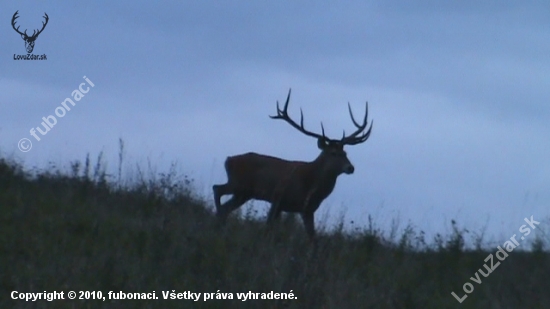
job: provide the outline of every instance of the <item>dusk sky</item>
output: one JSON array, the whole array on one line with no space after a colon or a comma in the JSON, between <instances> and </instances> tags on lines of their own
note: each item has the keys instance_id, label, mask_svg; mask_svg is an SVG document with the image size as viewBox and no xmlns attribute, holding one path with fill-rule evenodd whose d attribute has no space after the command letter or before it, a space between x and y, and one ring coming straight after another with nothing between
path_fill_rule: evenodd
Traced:
<instances>
[{"instance_id":1,"label":"dusk sky","mask_svg":"<svg viewBox=\"0 0 550 309\"><path fill-rule=\"evenodd\" d=\"M180 173L194 178L198 192L212 203L211 185L226 182L223 160L228 156L252 151L288 159L310 161L320 153L315 140L300 133L282 121L269 119L292 88L289 112L297 121L303 109L306 128L319 133L322 120L327 136L335 138L354 129L347 110L348 101L359 119L368 100L369 122L375 120L370 138L364 144L345 147L356 173L340 176L333 194L320 206L315 219L333 224L345 213L345 224L366 225L368 214L387 232L395 219L402 229L408 222L429 235L451 232L450 219L476 233L487 226L487 239L500 241L517 233L526 216L542 221L540 229L550 231L550 71L550 7L548 1L396 1L355 1L323 3L316 1L85 1L3 1L0 5L0 154L20 160L28 167L47 167L50 161L68 170L70 161L83 160L88 152L94 159L103 150L110 173L117 170L119 137L126 145L124 176L132 178L137 163L147 171L147 159L158 172L166 172L172 162L177 162ZM53 114L81 83L87 83L84 76L95 85L69 110L38 142L29 131L41 126L42 118ZM33 55L47 55L47 60L13 60L18 55L26 55L25 42L9 23L17 10L20 17L16 21L21 31L41 28L45 12L50 19L36 40ZM33 142L29 152L20 152L17 145L23 137ZM258 210L265 214L267 204L255 203Z\"/></svg>"}]
</instances>

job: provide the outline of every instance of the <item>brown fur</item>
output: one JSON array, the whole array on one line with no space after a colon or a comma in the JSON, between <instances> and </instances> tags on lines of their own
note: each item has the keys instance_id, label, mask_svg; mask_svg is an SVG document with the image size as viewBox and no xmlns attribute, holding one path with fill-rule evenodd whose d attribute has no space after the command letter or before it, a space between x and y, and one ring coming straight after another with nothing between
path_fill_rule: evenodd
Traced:
<instances>
[{"instance_id":1,"label":"brown fur","mask_svg":"<svg viewBox=\"0 0 550 309\"><path fill-rule=\"evenodd\" d=\"M326 137L322 126L322 135L304 129L303 114L301 114L300 125L290 118L287 111L290 97L290 89L284 106L281 110L277 101L277 115L269 117L283 120L302 133L306 135L317 139L317 144L321 152L317 158L310 162L284 160L279 158L250 152L245 154L229 157L224 161L228 180L226 184L212 186L217 214L224 221L230 213L252 199L269 202L271 205L268 216L268 223L280 217L282 211L300 213L308 236L313 239L315 235L314 220L314 213L334 189L338 176L343 173L350 174L354 173L354 168L343 149L344 145L356 145L364 142L369 138L372 126L366 131L368 110L368 105L361 125L354 118L349 103L348 107L351 119L357 130L349 136L343 135L340 140L334 140ZM221 197L230 194L234 195L221 206Z\"/></svg>"},{"instance_id":2,"label":"brown fur","mask_svg":"<svg viewBox=\"0 0 550 309\"><path fill-rule=\"evenodd\" d=\"M227 158L225 164L228 180L226 184L213 186L214 196L218 216L225 220L229 213L237 209L251 199L265 201L271 203L268 219L268 223L279 217L281 212L287 212L300 213L309 237L314 239L314 213L326 197L330 195L334 188L338 176L343 173L351 174L355 169L348 159L342 146L330 145L325 147L317 158L313 162L289 161L252 152ZM233 194L232 198L222 205L220 200L222 195Z\"/></svg>"}]
</instances>

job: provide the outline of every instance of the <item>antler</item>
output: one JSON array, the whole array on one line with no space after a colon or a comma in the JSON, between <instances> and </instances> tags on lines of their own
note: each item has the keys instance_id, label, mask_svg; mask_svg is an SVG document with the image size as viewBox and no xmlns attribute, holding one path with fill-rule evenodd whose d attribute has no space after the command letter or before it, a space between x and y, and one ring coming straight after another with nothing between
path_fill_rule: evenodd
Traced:
<instances>
[{"instance_id":1,"label":"antler","mask_svg":"<svg viewBox=\"0 0 550 309\"><path fill-rule=\"evenodd\" d=\"M368 131L363 132L367 125L368 109L368 101L366 104L366 109L364 118L362 124L359 124L355 119L348 101L348 108L352 122L356 126L357 130L349 136L345 136L345 130L342 137L340 140L334 140L326 137L324 131L323 123L321 121L322 135L308 131L304 127L304 122L302 109L300 109L301 114L300 125L299 125L290 118L287 111L288 107L291 90L289 88L289 92L283 110L279 109L279 103L277 100L277 115L269 117L273 119L282 119L298 130L306 135L324 140L326 142L334 143L344 145L354 145L365 142L369 138L373 124L372 120Z\"/></svg>"},{"instance_id":2,"label":"antler","mask_svg":"<svg viewBox=\"0 0 550 309\"><path fill-rule=\"evenodd\" d=\"M27 36L27 30L24 32L19 31L19 25L17 28L15 27L16 23L16 19L20 17L18 15L17 17L18 11L16 11L13 16L12 19L11 23L14 30L21 35L26 37L29 38L28 34ZM30 37L30 38L35 38L43 31L47 24L49 20L49 16L45 13L45 16L42 17L45 18L45 22L43 22L43 24L42 29L38 30L33 30L33 34Z\"/></svg>"},{"instance_id":3,"label":"antler","mask_svg":"<svg viewBox=\"0 0 550 309\"><path fill-rule=\"evenodd\" d=\"M348 108L352 122L356 126L357 130L349 136L345 136L345 131L342 138L339 142L345 145L354 145L365 142L369 138L372 128L373 120L367 132L363 132L367 125L368 109L368 102L366 102L366 109L364 118L362 123L360 126L354 118L349 101L348 103ZM359 136L358 135L362 132L364 133Z\"/></svg>"},{"instance_id":4,"label":"antler","mask_svg":"<svg viewBox=\"0 0 550 309\"><path fill-rule=\"evenodd\" d=\"M26 31L25 29L25 33L20 32L19 30L19 26L16 28L15 26L17 17L18 18L20 17L16 15L18 14L18 11L16 11L13 16L12 19L11 23L14 30L21 35L23 35L28 36L26 35Z\"/></svg>"},{"instance_id":5,"label":"antler","mask_svg":"<svg viewBox=\"0 0 550 309\"><path fill-rule=\"evenodd\" d=\"M292 126L304 134L308 136L313 137L327 141L331 140L327 138L324 133L324 127L321 121L322 135L308 131L304 127L304 123L303 112L300 108L301 116L300 125L299 125L289 117L287 109L288 109L289 100L291 92L290 88L283 110L279 109L279 102L277 101L277 116L269 116L270 118L275 119L280 119L284 120Z\"/></svg>"},{"instance_id":6,"label":"antler","mask_svg":"<svg viewBox=\"0 0 550 309\"><path fill-rule=\"evenodd\" d=\"M45 12L45 16L42 17L45 18L45 22L43 22L43 24L42 29L37 32L36 35L34 34L34 30L33 33L32 37L37 36L43 31L47 24L49 20L49 18L47 14Z\"/></svg>"}]
</instances>

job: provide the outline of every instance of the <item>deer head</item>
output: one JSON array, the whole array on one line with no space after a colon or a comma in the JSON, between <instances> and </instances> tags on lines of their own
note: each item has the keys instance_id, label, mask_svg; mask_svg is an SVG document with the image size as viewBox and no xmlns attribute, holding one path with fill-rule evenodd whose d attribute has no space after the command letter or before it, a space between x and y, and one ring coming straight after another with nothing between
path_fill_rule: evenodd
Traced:
<instances>
[{"instance_id":1,"label":"deer head","mask_svg":"<svg viewBox=\"0 0 550 309\"><path fill-rule=\"evenodd\" d=\"M313 137L317 139L318 148L322 151L318 159L324 163L322 166L329 172L338 175L342 173L351 174L354 172L354 167L347 157L344 147L346 145L355 145L365 142L369 137L371 132L373 121L368 130L364 131L367 127L368 109L368 101L366 104L366 111L361 125L355 119L351 107L348 102L348 109L351 119L357 130L351 134L347 136L344 131L341 139L331 139L325 136L323 123L321 122L322 134L310 132L304 128L304 121L303 112L300 108L301 116L299 125L288 116L288 108L291 91L290 89L282 111L277 100L277 115L269 118L283 120L299 131L307 136Z\"/></svg>"}]
</instances>

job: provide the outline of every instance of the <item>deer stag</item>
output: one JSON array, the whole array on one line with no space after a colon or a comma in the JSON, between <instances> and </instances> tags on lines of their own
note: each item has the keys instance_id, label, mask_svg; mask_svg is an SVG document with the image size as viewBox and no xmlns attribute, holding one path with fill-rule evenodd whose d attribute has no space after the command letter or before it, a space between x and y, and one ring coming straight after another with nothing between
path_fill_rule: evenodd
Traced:
<instances>
[{"instance_id":1,"label":"deer stag","mask_svg":"<svg viewBox=\"0 0 550 309\"><path fill-rule=\"evenodd\" d=\"M25 41L25 45L27 52L28 53L32 53L33 49L34 49L35 41L40 33L43 31L47 24L49 20L49 18L47 14L43 17L45 20L43 23L42 29L38 30L33 30L33 33L30 37L27 33L27 29L23 32L19 31L19 27L18 25L16 29L16 19L20 17L18 15L17 17L18 11L16 11L13 16L12 19L11 24L13 28L17 33L21 35L22 39Z\"/></svg>"},{"instance_id":2,"label":"deer stag","mask_svg":"<svg viewBox=\"0 0 550 309\"><path fill-rule=\"evenodd\" d=\"M357 130L347 137L344 132L342 138L338 140L330 139L325 136L324 128L321 121L322 134L313 133L304 129L304 120L302 111L299 125L289 117L287 110L291 92L290 89L284 107L281 111L277 100L277 115L269 117L273 119L282 119L305 135L316 138L318 147L321 151L317 158L311 162L289 161L274 157L251 152L235 156L228 157L225 162L225 168L228 180L226 184L212 186L218 218L224 221L230 213L252 199L264 201L271 203L267 223L279 218L282 211L287 212L300 213L308 236L313 241L315 237L314 214L324 199L330 195L334 188L338 177L341 173L352 174L355 168L349 160L343 148L346 145L356 145L364 142L369 138L372 127L372 120L368 131L364 131L367 126L368 102L362 124L357 123L348 102L348 108L351 119ZM221 197L230 194L234 195L221 206Z\"/></svg>"}]
</instances>

